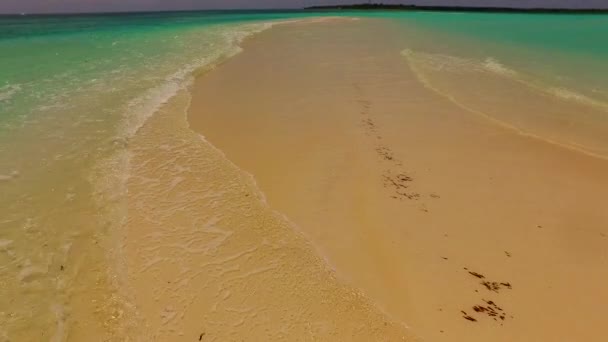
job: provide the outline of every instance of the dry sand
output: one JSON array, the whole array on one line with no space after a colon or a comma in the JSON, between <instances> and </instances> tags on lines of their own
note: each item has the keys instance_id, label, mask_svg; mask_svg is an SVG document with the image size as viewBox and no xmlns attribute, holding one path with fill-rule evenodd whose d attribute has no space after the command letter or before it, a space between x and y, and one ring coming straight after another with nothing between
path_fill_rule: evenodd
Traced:
<instances>
[{"instance_id":1,"label":"dry sand","mask_svg":"<svg viewBox=\"0 0 608 342\"><path fill-rule=\"evenodd\" d=\"M231 296L241 302L250 297L249 308L224 312L238 317L238 322L255 326L264 312L267 329L279 327L277 300L285 316L294 315L294 308L306 308L307 315L298 316L299 322L331 320L340 334L315 335L312 339L346 340L354 325L384 341L403 336L394 329L384 329L376 310L347 309L372 301L394 319L409 326L424 341L604 341L608 302L608 162L520 134L471 113L421 84L400 53L404 48L397 31L389 24L371 20L284 25L270 30L245 43L244 52L195 81L189 118L190 128L200 133L236 165L213 181L218 190L232 191L239 198L221 204L234 213L266 212L251 224L241 227L238 247L256 240L268 250L259 257L268 256L272 269L265 270L258 262L249 270L240 270L238 284L227 293L190 281L183 293L200 292L199 302L191 308L205 318L214 297ZM346 296L333 277L322 272L304 242L290 236L288 245L277 245L291 230L269 208L285 215L313 243L341 282L362 290L366 298ZM240 169L252 174L270 207L258 210L259 201L241 199L248 192L236 185ZM192 254L181 260L189 265L188 272L204 273L209 261ZM170 282L179 271L168 264L157 275ZM169 298L183 289L167 286L162 296ZM303 325L289 334L305 340ZM190 152L182 150L176 158L188 158ZM140 278L142 289L153 279ZM305 299L299 298L300 286L305 286ZM316 302L329 292L329 302ZM250 280L243 274L264 274ZM249 340L265 335L256 330ZM130 241L138 241L139 227ZM175 243L185 239L176 232ZM168 303L155 302L159 309ZM199 211L210 210L201 204Z\"/></svg>"}]
</instances>

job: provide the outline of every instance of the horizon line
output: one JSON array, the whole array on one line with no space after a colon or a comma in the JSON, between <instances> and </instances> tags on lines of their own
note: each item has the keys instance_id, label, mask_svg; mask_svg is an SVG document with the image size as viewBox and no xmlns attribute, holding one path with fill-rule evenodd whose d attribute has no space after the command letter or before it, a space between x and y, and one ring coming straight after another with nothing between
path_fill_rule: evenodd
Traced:
<instances>
[{"instance_id":1,"label":"horizon line","mask_svg":"<svg viewBox=\"0 0 608 342\"><path fill-rule=\"evenodd\" d=\"M392 10L413 10L445 12L452 11L475 12L502 12L561 13L608 13L608 7L604 8L543 7L489 6L450 6L446 5L438 6L406 4L360 3L336 5L322 5L314 6L289 8L271 7L249 8L227 8L205 9L187 9L143 10L109 11L92 11L46 12L33 12L29 13L25 12L0 12L0 17L45 16L96 15L106 15L170 13L205 12L221 12L240 11L244 12L269 11L282 11L287 12L291 11L338 10Z\"/></svg>"}]
</instances>

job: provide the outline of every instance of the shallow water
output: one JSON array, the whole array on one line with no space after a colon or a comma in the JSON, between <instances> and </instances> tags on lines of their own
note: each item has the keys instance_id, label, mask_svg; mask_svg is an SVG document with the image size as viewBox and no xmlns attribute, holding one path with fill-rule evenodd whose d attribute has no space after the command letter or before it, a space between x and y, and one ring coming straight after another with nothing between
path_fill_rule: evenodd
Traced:
<instances>
[{"instance_id":1,"label":"shallow water","mask_svg":"<svg viewBox=\"0 0 608 342\"><path fill-rule=\"evenodd\" d=\"M403 31L403 56L427 86L453 102L530 135L603 157L608 151L605 114L608 91L605 60L608 50L602 40L608 32L607 16L569 16L417 13L245 12L203 12L88 16L0 17L0 285L0 340L61 340L82 338L84 332L109 338L120 336L130 328L122 318L132 312L120 289L121 260L117 255L114 233L128 221L131 208L126 200L128 179L143 181L145 177L129 164L137 150L131 145L144 123L177 94L187 91L192 78L240 51L240 41L269 27L268 22L313 16L367 16L396 22ZM524 115L514 115L512 99L516 96L529 99L518 105ZM185 115L185 103L172 107L176 115ZM179 173L169 185L177 187L184 175ZM538 116L528 116L536 108L542 108ZM162 141L146 142L163 148Z\"/></svg>"},{"instance_id":2,"label":"shallow water","mask_svg":"<svg viewBox=\"0 0 608 342\"><path fill-rule=\"evenodd\" d=\"M447 13L413 17L408 20L398 20L407 39L402 53L422 83L443 97L474 114L482 116L517 132L602 158L608 157L608 120L608 77L608 67L604 61L608 56L608 49L600 41L608 32L608 15L558 15Z\"/></svg>"},{"instance_id":3,"label":"shallow water","mask_svg":"<svg viewBox=\"0 0 608 342\"><path fill-rule=\"evenodd\" d=\"M99 334L113 334L112 322L120 317L108 255L108 231L120 225L126 213L111 208L124 194L119 184L130 173L124 156L128 149L129 140L155 111L179 91L186 88L193 75L238 52L238 43L246 37L268 27L260 22L246 23L256 16L182 15L80 16L0 19L1 78L2 84L0 115L0 199L2 266L0 277L3 283L0 304L4 313L0 318L0 335L12 340L66 339L71 328L80 325Z\"/></svg>"}]
</instances>

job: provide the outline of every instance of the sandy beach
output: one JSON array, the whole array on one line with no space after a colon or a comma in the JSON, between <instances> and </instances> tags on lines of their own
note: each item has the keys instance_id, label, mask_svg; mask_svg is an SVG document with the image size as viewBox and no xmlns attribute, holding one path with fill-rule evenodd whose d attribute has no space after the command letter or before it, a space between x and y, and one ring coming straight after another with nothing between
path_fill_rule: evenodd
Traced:
<instances>
[{"instance_id":1,"label":"sandy beach","mask_svg":"<svg viewBox=\"0 0 608 342\"><path fill-rule=\"evenodd\" d=\"M170 341L183 338L214 341L266 340L416 341L405 323L392 319L356 287L340 281L311 242L305 239L290 219L269 205L251 174L235 165L223 152L190 129L185 117L177 110L195 99L183 90L150 119L129 143L133 153L130 157L131 175L124 185L128 193L123 209L129 212L128 219L115 238L119 247L115 252L115 258L122 269L123 297L134 306L123 317L127 318L125 327L136 340Z\"/></svg>"},{"instance_id":2,"label":"sandy beach","mask_svg":"<svg viewBox=\"0 0 608 342\"><path fill-rule=\"evenodd\" d=\"M393 320L407 326L422 341L604 341L603 322L606 315L608 268L608 161L529 135L522 134L465 109L423 83L402 55L402 37L390 23L367 20L280 25L247 41L241 54L195 80L188 120L191 129L201 134L242 172L248 172L272 209L284 216L315 246L315 250L343 284L362 291L362 295ZM334 312L320 307L317 314L333 317ZM275 291L274 295L286 295L287 289ZM381 335L380 340L394 340L390 335Z\"/></svg>"},{"instance_id":3,"label":"sandy beach","mask_svg":"<svg viewBox=\"0 0 608 342\"><path fill-rule=\"evenodd\" d=\"M216 10L190 11L0 16L0 287L0 342L17 341L289 341L604 342L608 307L608 71L607 24L603 15L404 11Z\"/></svg>"}]
</instances>

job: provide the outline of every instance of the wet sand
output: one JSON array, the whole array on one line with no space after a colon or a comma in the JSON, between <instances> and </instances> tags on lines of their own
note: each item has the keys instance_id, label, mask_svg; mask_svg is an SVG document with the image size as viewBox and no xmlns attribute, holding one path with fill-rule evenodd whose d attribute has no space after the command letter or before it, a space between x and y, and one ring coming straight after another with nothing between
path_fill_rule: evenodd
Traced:
<instances>
[{"instance_id":1,"label":"wet sand","mask_svg":"<svg viewBox=\"0 0 608 342\"><path fill-rule=\"evenodd\" d=\"M239 238L243 247L252 239L276 241L265 229L282 214L311 242L338 279L317 270L320 259L269 242L279 259L267 274L259 263L246 272L265 274L260 280L241 279L229 293L240 298L250 298L249 293L257 294L247 313L267 306L267 299L290 300L283 308L311 307L310 316L299 316L304 323L307 318L330 319L338 326L355 319L382 340L395 340L394 330L377 330L378 315L357 311L342 321L344 295L337 282L363 291L362 303L374 303L391 318L408 326L424 341L604 341L603 320L608 314L608 211L608 162L531 136L525 136L472 113L428 87L418 79L401 53L406 47L397 28L383 21L361 20L278 26L246 42L244 52L195 81L189 115L190 129L200 133L232 163L231 173L220 173L212 180L218 191L233 191L236 197L221 203L228 211L249 213L259 202L242 199L246 192L233 184L241 171L250 173L268 203L267 216L238 231L256 236ZM309 285L316 297L301 302L290 293L302 281ZM204 271L200 264L184 253L189 272ZM315 305L325 292L336 294L328 305ZM168 264L159 275L170 282L175 271ZM318 335L317 339L339 340L346 335ZM137 227L128 241L134 241L142 233ZM290 336L305 339L296 328ZM201 300L197 310L208 313ZM221 290L204 296L223 296ZM190 153L182 150L180 156L187 159ZM284 224L283 234L294 227ZM251 323L241 315L238 322ZM210 210L203 205L196 210Z\"/></svg>"},{"instance_id":2,"label":"wet sand","mask_svg":"<svg viewBox=\"0 0 608 342\"><path fill-rule=\"evenodd\" d=\"M120 313L121 331L134 340L151 341L249 341L279 340L298 341L334 340L339 341L415 341L404 324L392 320L356 288L340 282L315 249L283 214L270 207L251 176L227 159L223 153L189 128L183 108L192 100L187 91L182 91L150 119L129 142L129 152L115 161L114 166L129 165L129 178L108 180L107 187L124 191L126 200L116 202L115 213L128 212L128 218L113 237L115 248L111 253L118 270L117 283L122 285L120 295L125 306Z\"/></svg>"}]
</instances>

